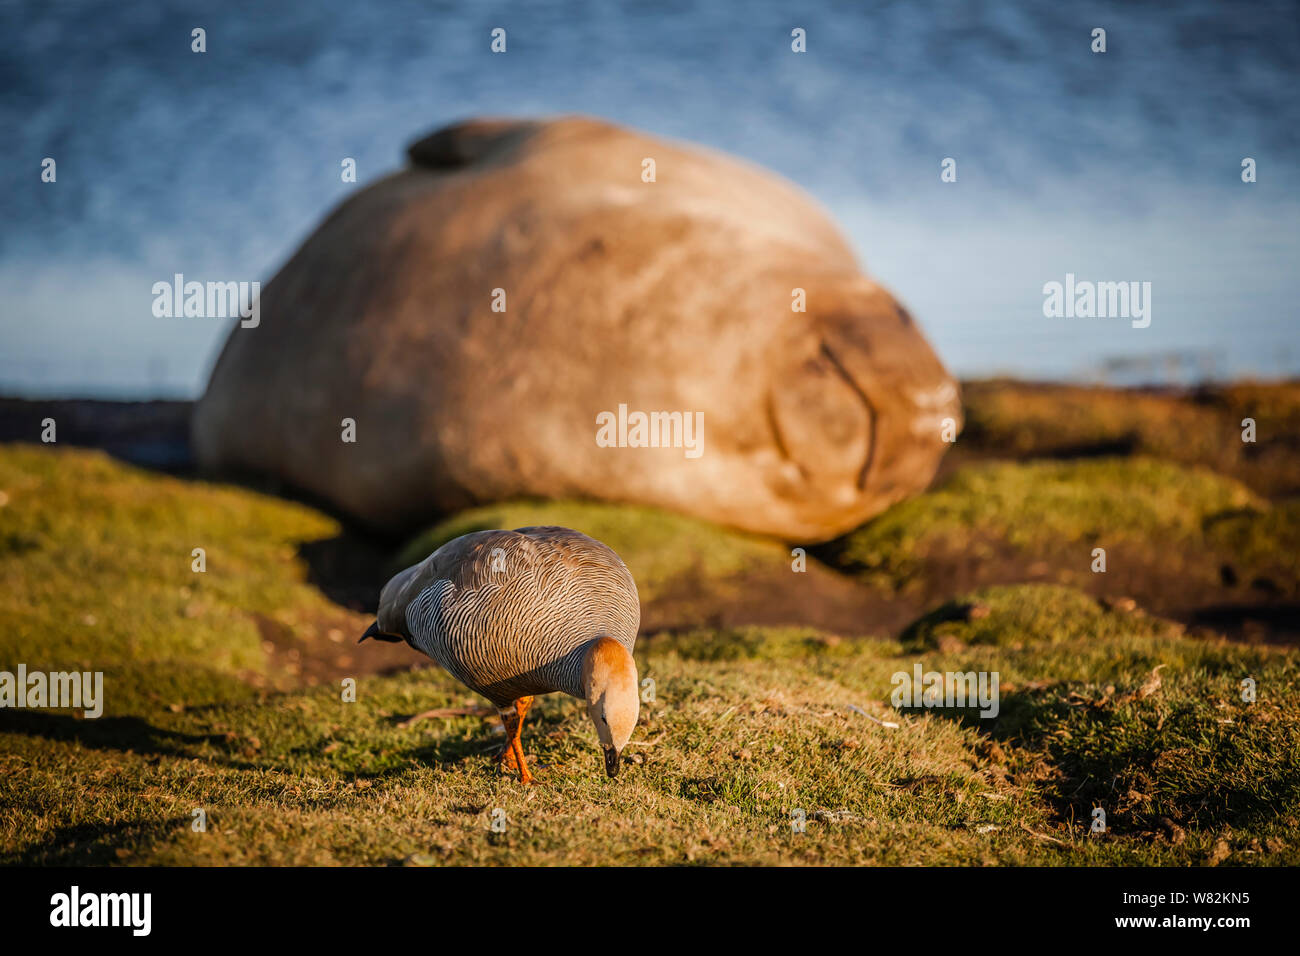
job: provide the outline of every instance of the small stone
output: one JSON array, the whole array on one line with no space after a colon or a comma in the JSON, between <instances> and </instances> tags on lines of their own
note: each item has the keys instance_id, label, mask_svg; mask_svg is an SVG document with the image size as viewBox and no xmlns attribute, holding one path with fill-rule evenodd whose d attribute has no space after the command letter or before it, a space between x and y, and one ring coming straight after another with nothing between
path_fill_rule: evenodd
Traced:
<instances>
[{"instance_id":1,"label":"small stone","mask_svg":"<svg viewBox=\"0 0 1300 956\"><path fill-rule=\"evenodd\" d=\"M956 653L966 649L966 644L954 635L948 634L940 634L937 639L937 649L942 653Z\"/></svg>"},{"instance_id":2,"label":"small stone","mask_svg":"<svg viewBox=\"0 0 1300 956\"><path fill-rule=\"evenodd\" d=\"M1159 671L1168 665L1162 664L1156 666L1141 687L1137 690L1136 694L1137 700L1145 699L1159 691L1162 685L1162 681Z\"/></svg>"},{"instance_id":3,"label":"small stone","mask_svg":"<svg viewBox=\"0 0 1300 956\"><path fill-rule=\"evenodd\" d=\"M1184 829L1168 817L1161 817L1158 822L1161 828L1165 833L1172 844L1178 845L1185 841L1186 837L1186 833Z\"/></svg>"},{"instance_id":4,"label":"small stone","mask_svg":"<svg viewBox=\"0 0 1300 956\"><path fill-rule=\"evenodd\" d=\"M1215 844L1210 853L1208 860L1208 866L1217 866L1225 860L1231 855L1231 850L1230 846L1226 840L1220 839Z\"/></svg>"}]
</instances>

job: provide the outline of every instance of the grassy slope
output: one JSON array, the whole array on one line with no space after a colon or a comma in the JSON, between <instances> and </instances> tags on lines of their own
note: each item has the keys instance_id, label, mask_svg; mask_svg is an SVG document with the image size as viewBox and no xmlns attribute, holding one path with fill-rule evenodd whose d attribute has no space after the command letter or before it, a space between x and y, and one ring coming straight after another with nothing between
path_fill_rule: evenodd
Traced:
<instances>
[{"instance_id":1,"label":"grassy slope","mask_svg":"<svg viewBox=\"0 0 1300 956\"><path fill-rule=\"evenodd\" d=\"M1004 566L1049 568L1058 581L1087 588L1117 579L1159 604L1158 591L1172 592L1175 600L1195 600L1197 595L1222 586L1226 567L1244 590L1268 588L1270 592L1297 596L1300 579L1300 498L1269 502L1238 482L1199 466L1187 467L1145 457L972 463L959 470L935 490L904 502L829 547L831 561L879 587L902 590L935 582L937 566L959 554L964 560L988 560L990 574ZM1094 548L1106 550L1106 578L1092 571ZM983 573L977 566L971 574L979 582Z\"/></svg>"},{"instance_id":2,"label":"grassy slope","mask_svg":"<svg viewBox=\"0 0 1300 956\"><path fill-rule=\"evenodd\" d=\"M306 645L361 622L308 585L299 546L337 533L334 522L300 506L246 492L152 476L89 453L9 446L0 450L0 667L104 669L107 715L95 722L54 711L0 711L0 862L198 863L1037 862L1300 863L1294 834L1300 825L1300 654L1189 638L1158 618L1106 609L1070 589L1029 585L986 590L921 621L899 641L851 641L802 629L748 629L655 636L638 645L639 667L657 686L629 752L638 754L615 783L606 779L577 701L541 700L525 741L546 784L527 790L496 773L484 750L496 742L492 721L463 716L398 727L399 719L426 708L471 703L472 695L436 670L358 677L358 702L342 703L337 683L307 689L269 653L262 636L267 621L299 633ZM603 531L639 562L651 590L671 582L683 535L724 574L747 560L788 560L786 550L692 524L666 532L658 520L565 512L560 505L549 520L610 521ZM891 675L919 661L932 670L996 669L1002 677L1002 714L991 722L942 711L895 714L887 707ZM1260 507L1235 486L1195 476L1174 482L1197 507ZM1110 814L1106 835L1086 835L1094 800ZM1244 675L1258 682L1258 702L1241 703L1237 686ZM495 837L487 827L494 809L506 811L507 833ZM207 548L207 574L189 570L193 547ZM191 809L209 812L208 833L190 831ZM795 807L808 814L806 834L789 832ZM1160 689L1138 696L1159 664ZM885 728L859 711L900 724Z\"/></svg>"},{"instance_id":3,"label":"grassy slope","mask_svg":"<svg viewBox=\"0 0 1300 956\"><path fill-rule=\"evenodd\" d=\"M963 390L968 420L959 445L980 455L1019 459L1074 454L1140 454L1184 465L1199 464L1241 481L1264 496L1277 497L1300 495L1300 470L1295 465L1300 452L1300 382L1264 383L1243 382L1202 388L1191 395L1134 390L986 380L965 385ZM1256 442L1241 441L1242 423L1247 417L1256 421Z\"/></svg>"},{"instance_id":4,"label":"grassy slope","mask_svg":"<svg viewBox=\"0 0 1300 956\"><path fill-rule=\"evenodd\" d=\"M118 707L140 708L160 703L198 704L224 698L270 680L260 634L267 626L295 627L306 617L350 621L350 630L360 618L338 609L305 583L297 545L337 533L337 522L309 509L240 490L166 478L120 464L99 453L53 451L29 446L5 446L0 453L0 487L8 500L0 513L0 614L5 622L2 660L26 662L31 669L88 668L110 670ZM206 573L191 570L196 547L205 549Z\"/></svg>"}]
</instances>

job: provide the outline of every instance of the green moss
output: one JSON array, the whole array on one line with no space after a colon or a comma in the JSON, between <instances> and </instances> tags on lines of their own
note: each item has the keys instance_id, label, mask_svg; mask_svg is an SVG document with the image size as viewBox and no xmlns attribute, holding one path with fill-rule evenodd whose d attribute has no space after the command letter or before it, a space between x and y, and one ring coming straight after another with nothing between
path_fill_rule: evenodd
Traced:
<instances>
[{"instance_id":1,"label":"green moss","mask_svg":"<svg viewBox=\"0 0 1300 956\"><path fill-rule=\"evenodd\" d=\"M946 643L1009 646L1049 642L1079 642L1112 640L1127 637L1151 637L1171 632L1170 622L1133 611L1108 610L1091 597L1071 588L1051 585L993 586L947 602L908 626L900 638L906 647L918 649L937 648Z\"/></svg>"},{"instance_id":2,"label":"green moss","mask_svg":"<svg viewBox=\"0 0 1300 956\"><path fill-rule=\"evenodd\" d=\"M847 654L854 646L854 642L812 628L747 626L726 628L701 628L679 633L663 633L642 638L643 646L658 653L672 653L686 660L717 661L761 658L771 660L810 656Z\"/></svg>"},{"instance_id":3,"label":"green moss","mask_svg":"<svg viewBox=\"0 0 1300 956\"><path fill-rule=\"evenodd\" d=\"M1300 499L1289 499L1271 505L1218 514L1207 518L1204 523L1204 536L1207 547L1216 553L1226 555L1237 561L1246 569L1265 569L1277 572L1293 582L1300 577Z\"/></svg>"},{"instance_id":4,"label":"green moss","mask_svg":"<svg viewBox=\"0 0 1300 956\"><path fill-rule=\"evenodd\" d=\"M1027 753L1039 752L1050 771L1039 783L1046 798L1079 820L1090 820L1093 805L1106 810L1112 835L1156 831L1161 817L1170 818L1195 837L1195 830L1255 831L1257 840L1285 832L1300 809L1300 656L1296 652L1181 637L1181 629L1153 617L1099 610L1080 594L1070 598L1058 588L1025 586L975 593L968 598L994 610L963 635L974 646L985 633L997 647L966 650L981 657L963 662L964 668L996 667L1002 675L1003 705L991 733ZM1026 621L1049 621L1060 613L1059 626L1041 633L1039 643L1010 640ZM1244 679L1254 681L1255 701L1243 700Z\"/></svg>"},{"instance_id":5,"label":"green moss","mask_svg":"<svg viewBox=\"0 0 1300 956\"><path fill-rule=\"evenodd\" d=\"M1216 840L1227 839L1241 864L1269 857L1269 849L1297 857L1293 835L1300 809L1300 656L1296 652L1183 637L1180 628L1148 615L1103 610L1089 597L1058 587L1026 585L978 591L948 606L987 608L987 617L938 625L947 615L936 611L909 628L905 646L918 650L926 670L998 672L1001 683L1001 708L996 720L972 721L966 712L953 712L953 719L981 726L1006 748L1002 769L1033 788L1060 818L1075 820L1085 833L1095 806L1107 812L1108 833L1083 839L1076 848L1078 862L1128 862L1149 853L1202 863ZM1183 832L1169 843L1160 818L1172 820ZM1242 700L1244 678L1255 681L1256 701ZM936 640L941 626L952 627L948 642ZM1155 841L1144 849L1130 840Z\"/></svg>"},{"instance_id":6,"label":"green moss","mask_svg":"<svg viewBox=\"0 0 1300 956\"><path fill-rule=\"evenodd\" d=\"M1262 495L1279 496L1300 494L1300 475L1294 463L1300 444L1300 382L1242 383L1206 387L1190 392L1037 384L1000 380L963 384L966 425L957 448L958 454L1023 458L1081 454L1137 454L1162 458L1173 463L1205 466L1241 481ZM1255 442L1241 441L1244 418L1256 421Z\"/></svg>"},{"instance_id":7,"label":"green moss","mask_svg":"<svg viewBox=\"0 0 1300 956\"><path fill-rule=\"evenodd\" d=\"M1161 566L1172 578L1186 573L1188 585L1217 578L1218 568L1225 559L1248 565L1284 561L1294 566L1292 544L1300 532L1300 513L1294 504L1270 505L1239 483L1201 468L1189 468L1145 458L1071 461L993 462L967 465L937 489L900 504L832 546L833 560L862 577L896 587L923 572L927 558L937 554L964 554L976 556L1068 559L1073 569L1089 570L1094 547L1117 552L1129 561Z\"/></svg>"},{"instance_id":8,"label":"green moss","mask_svg":"<svg viewBox=\"0 0 1300 956\"><path fill-rule=\"evenodd\" d=\"M344 614L304 581L307 573L297 552L302 543L338 534L337 523L307 508L250 492L159 476L116 462L101 453L9 446L0 455L0 487L6 498L0 513L0 617L7 623L0 636L0 661L25 663L32 670L105 670L108 714L160 700L207 700L209 676L251 673L270 678L258 619L299 623L314 616ZM195 548L205 551L206 572L193 571Z\"/></svg>"},{"instance_id":9,"label":"green moss","mask_svg":"<svg viewBox=\"0 0 1300 956\"><path fill-rule=\"evenodd\" d=\"M476 508L454 515L419 536L402 549L393 570L418 562L446 541L473 531L552 525L574 528L611 546L633 573L643 604L658 599L674 582L690 576L695 586L714 584L725 588L725 581L761 563L788 562L788 550L773 541L725 529L698 520L645 507L579 502L515 502Z\"/></svg>"}]
</instances>

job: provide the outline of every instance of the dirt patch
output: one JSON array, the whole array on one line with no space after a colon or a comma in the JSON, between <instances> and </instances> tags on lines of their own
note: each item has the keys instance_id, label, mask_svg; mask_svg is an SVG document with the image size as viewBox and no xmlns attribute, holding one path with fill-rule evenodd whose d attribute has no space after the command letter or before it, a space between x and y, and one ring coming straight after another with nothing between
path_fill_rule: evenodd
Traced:
<instances>
[{"instance_id":1,"label":"dirt patch","mask_svg":"<svg viewBox=\"0 0 1300 956\"><path fill-rule=\"evenodd\" d=\"M641 633L674 632L708 628L722 629L748 625L805 626L845 636L888 636L902 627L919 613L919 605L911 597L893 595L809 560L806 571L796 573L787 567L757 567L720 581L700 575L684 575L669 585L658 599L643 605Z\"/></svg>"},{"instance_id":2,"label":"dirt patch","mask_svg":"<svg viewBox=\"0 0 1300 956\"><path fill-rule=\"evenodd\" d=\"M1300 645L1300 602L1282 579L1263 576L1243 581L1219 568L1216 572L1208 555L1204 564L1191 563L1175 573L1157 557L1113 547L1108 554L1108 571L1094 574L1087 563L1080 564L1080 549L1072 548L1031 558L1000 541L986 541L973 548L934 548L917 559L917 567L892 604L916 613L897 627L939 604L979 588L1022 583L1055 583L1071 586L1104 600L1132 599L1141 608L1186 625L1191 630L1202 629L1242 642Z\"/></svg>"},{"instance_id":3,"label":"dirt patch","mask_svg":"<svg viewBox=\"0 0 1300 956\"><path fill-rule=\"evenodd\" d=\"M254 615L253 619L269 659L272 682L289 689L337 682L346 677L361 677L395 672L430 665L428 659L403 643L395 644L371 641L358 645L358 639L373 618L340 610L337 614L326 614L288 624L263 615Z\"/></svg>"}]
</instances>

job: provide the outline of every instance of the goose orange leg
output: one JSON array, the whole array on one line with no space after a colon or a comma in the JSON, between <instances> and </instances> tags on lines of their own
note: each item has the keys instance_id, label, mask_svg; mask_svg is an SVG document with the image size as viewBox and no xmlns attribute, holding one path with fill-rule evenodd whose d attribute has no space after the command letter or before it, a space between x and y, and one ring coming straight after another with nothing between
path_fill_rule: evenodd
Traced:
<instances>
[{"instance_id":1,"label":"goose orange leg","mask_svg":"<svg viewBox=\"0 0 1300 956\"><path fill-rule=\"evenodd\" d=\"M501 761L503 769L519 770L521 783L531 784L534 779L526 766L521 740L523 721L534 700L532 696L518 698L513 705L513 712L504 712L502 716L507 738Z\"/></svg>"}]
</instances>

